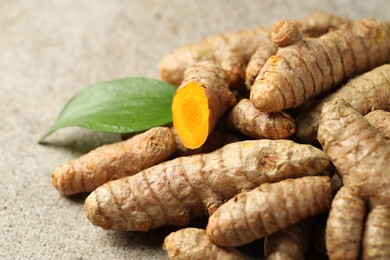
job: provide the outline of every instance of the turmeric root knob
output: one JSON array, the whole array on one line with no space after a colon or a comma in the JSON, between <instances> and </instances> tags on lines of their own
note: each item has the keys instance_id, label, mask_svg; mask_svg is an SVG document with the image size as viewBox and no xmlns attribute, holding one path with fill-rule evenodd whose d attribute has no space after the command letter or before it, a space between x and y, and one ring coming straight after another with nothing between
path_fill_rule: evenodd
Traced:
<instances>
[{"instance_id":1,"label":"turmeric root knob","mask_svg":"<svg viewBox=\"0 0 390 260\"><path fill-rule=\"evenodd\" d=\"M321 111L326 102L330 101L336 98L341 98L351 104L353 108L363 115L369 113L372 109L379 110L388 110L390 102L390 63L376 68L353 79L346 84L341 88L318 101L308 104L305 109L296 119L296 128L297 126L296 136L299 142L313 144L317 142L317 134Z\"/></svg>"},{"instance_id":2,"label":"turmeric root knob","mask_svg":"<svg viewBox=\"0 0 390 260\"><path fill-rule=\"evenodd\" d=\"M243 99L237 103L229 113L228 118L228 126L232 129L250 137L257 139L265 138L268 139L280 139L290 137L295 131L295 124L294 119L285 112L267 113L261 112L255 108L249 99Z\"/></svg>"},{"instance_id":3,"label":"turmeric root knob","mask_svg":"<svg viewBox=\"0 0 390 260\"><path fill-rule=\"evenodd\" d=\"M209 214L215 214L214 210L241 191L252 189L265 182L274 182L287 178L295 178L319 173L329 167L329 160L326 154L313 146L298 144L288 140L255 140L228 144L222 148L208 154L201 154L185 157L181 157L161 163L142 171L135 175L106 183L92 192L85 201L85 208L88 219L95 225L119 231L144 231L166 225L188 225L191 219Z\"/></svg>"},{"instance_id":4,"label":"turmeric root knob","mask_svg":"<svg viewBox=\"0 0 390 260\"><path fill-rule=\"evenodd\" d=\"M340 189L332 203L326 229L326 238L328 254L330 259L356 259L360 252L362 259L390 259L390 253L390 213L389 193L390 180L387 169L390 169L390 148L387 142L369 123L364 117L347 102L341 99L335 99L323 105L318 132L318 138L324 150L329 156L343 181L344 187ZM347 245L341 248L340 245Z\"/></svg>"},{"instance_id":5,"label":"turmeric root knob","mask_svg":"<svg viewBox=\"0 0 390 260\"><path fill-rule=\"evenodd\" d=\"M378 132L382 134L382 135L385 139L390 140L390 113L389 111L379 110L375 110L365 115L365 117L368 121ZM389 83L389 90L390 88L390 81Z\"/></svg>"},{"instance_id":6,"label":"turmeric root knob","mask_svg":"<svg viewBox=\"0 0 390 260\"><path fill-rule=\"evenodd\" d=\"M260 42L259 40L258 48L252 56L248 63L246 70L245 82L248 90L250 89L261 69L269 58L273 55L277 53L278 48L286 45L281 42L280 38L282 30L280 30L288 27L292 29L291 25L284 23L277 23L275 27L279 27L271 36L271 38L267 37ZM323 13L313 13L301 19L293 21L294 23L300 30L303 36L318 37L331 30L338 29L344 24L350 22L350 20L346 18L334 15ZM295 40L301 37L295 27ZM291 44L294 37L290 36ZM286 33L286 30L282 31ZM277 34L276 31L280 31Z\"/></svg>"},{"instance_id":7,"label":"turmeric root knob","mask_svg":"<svg viewBox=\"0 0 390 260\"><path fill-rule=\"evenodd\" d=\"M176 148L175 138L168 127L155 127L143 133L138 134L128 140L107 145L102 146L76 159L64 163L57 167L51 176L51 180L54 187L60 192L66 195L71 195L85 192L89 192L101 185L109 181L136 174L140 171L150 167L163 161L173 154Z\"/></svg>"},{"instance_id":8,"label":"turmeric root knob","mask_svg":"<svg viewBox=\"0 0 390 260\"><path fill-rule=\"evenodd\" d=\"M279 47L283 47L291 45L298 41L302 40L302 35L299 29L295 23L288 21L280 21L275 24L273 31L271 35L272 39Z\"/></svg>"},{"instance_id":9,"label":"turmeric root knob","mask_svg":"<svg viewBox=\"0 0 390 260\"><path fill-rule=\"evenodd\" d=\"M197 228L187 228L174 232L173 232L166 237L164 241L163 248L167 253L169 259L194 259L192 260L201 259L216 259L239 260L245 259L243 255L237 250L233 248L226 248L220 247L212 243L207 237L205 230Z\"/></svg>"},{"instance_id":10,"label":"turmeric root knob","mask_svg":"<svg viewBox=\"0 0 390 260\"><path fill-rule=\"evenodd\" d=\"M300 222L272 234L266 237L264 241L264 248L265 260L277 260L282 259L291 260L304 259L310 243L311 232L313 225L313 218L308 219Z\"/></svg>"},{"instance_id":11,"label":"turmeric root knob","mask_svg":"<svg viewBox=\"0 0 390 260\"><path fill-rule=\"evenodd\" d=\"M284 180L276 183L267 183L263 184L251 191L241 193L234 197L218 208L216 212L210 216L206 231L211 241L220 246L225 246L234 247L244 245L258 239L271 234L307 218L327 211L330 207L333 195L329 177L325 176L307 176L302 178Z\"/></svg>"},{"instance_id":12,"label":"turmeric root knob","mask_svg":"<svg viewBox=\"0 0 390 260\"><path fill-rule=\"evenodd\" d=\"M311 98L323 94L340 85L343 81L390 61L390 25L386 22L373 19L366 19L361 21L347 24L339 29L329 32L318 38L313 39L309 38L297 41L293 44L279 49L275 56L269 58L259 73L251 88L250 99L257 109L263 112L276 112L299 106Z\"/></svg>"},{"instance_id":13,"label":"turmeric root knob","mask_svg":"<svg viewBox=\"0 0 390 260\"><path fill-rule=\"evenodd\" d=\"M212 131L217 121L228 108L236 103L236 99L232 92L228 89L228 83L225 73L220 66L212 62L199 62L186 70L184 81L178 89L173 99L172 105L173 123L175 129L183 145L188 148L193 149L199 148L206 140L208 136Z\"/></svg>"}]
</instances>

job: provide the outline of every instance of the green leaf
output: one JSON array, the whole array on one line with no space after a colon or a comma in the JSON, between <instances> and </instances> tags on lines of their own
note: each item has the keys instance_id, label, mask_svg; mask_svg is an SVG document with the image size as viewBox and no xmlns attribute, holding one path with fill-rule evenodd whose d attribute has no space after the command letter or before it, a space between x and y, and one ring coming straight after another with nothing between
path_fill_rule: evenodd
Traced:
<instances>
[{"instance_id":1,"label":"green leaf","mask_svg":"<svg viewBox=\"0 0 390 260\"><path fill-rule=\"evenodd\" d=\"M39 143L41 143L50 135L57 130L66 127L77 126L103 132L116 133L127 133L140 131L172 122L171 104L173 96L177 88L174 86L164 82L152 79L142 78L126 78L124 79L103 82L92 85L76 94L65 106L52 127L40 138Z\"/></svg>"}]
</instances>

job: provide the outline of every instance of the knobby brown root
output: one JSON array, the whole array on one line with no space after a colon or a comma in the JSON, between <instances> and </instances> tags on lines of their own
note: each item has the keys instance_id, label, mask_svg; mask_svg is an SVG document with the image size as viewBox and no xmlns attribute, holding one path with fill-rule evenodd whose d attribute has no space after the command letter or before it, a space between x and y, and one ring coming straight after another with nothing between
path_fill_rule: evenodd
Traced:
<instances>
[{"instance_id":1,"label":"knobby brown root","mask_svg":"<svg viewBox=\"0 0 390 260\"><path fill-rule=\"evenodd\" d=\"M329 209L333 195L329 177L325 176L309 176L301 178L286 180L271 184L266 183L251 191L239 194L221 206L209 219L206 231L211 240L218 245L223 246L238 246L246 244L263 237L271 234L307 218L324 212Z\"/></svg>"},{"instance_id":2,"label":"knobby brown root","mask_svg":"<svg viewBox=\"0 0 390 260\"><path fill-rule=\"evenodd\" d=\"M295 120L285 112L267 113L261 112L255 108L249 99L243 99L237 103L229 113L228 120L228 124L230 128L253 138L258 139L264 138L271 139L280 139L290 137L295 131Z\"/></svg>"},{"instance_id":3,"label":"knobby brown root","mask_svg":"<svg viewBox=\"0 0 390 260\"><path fill-rule=\"evenodd\" d=\"M297 129L296 136L300 142L313 144L317 142L317 135L318 127L321 111L325 103L337 98L343 99L349 103L360 113L364 115L375 109L390 110L390 65L388 64L376 68L362 75L357 77L349 82L344 86L333 93L328 95L317 102L313 102L301 112L296 119L296 125Z\"/></svg>"},{"instance_id":4,"label":"knobby brown root","mask_svg":"<svg viewBox=\"0 0 390 260\"><path fill-rule=\"evenodd\" d=\"M245 259L243 255L237 250L233 248L226 248L220 247L212 243L208 238L206 234L205 230L196 228L186 228L175 232L173 232L165 238L163 248L167 253L169 259L182 260L186 260L190 259L194 260L215 259L240 260Z\"/></svg>"},{"instance_id":5,"label":"knobby brown root","mask_svg":"<svg viewBox=\"0 0 390 260\"><path fill-rule=\"evenodd\" d=\"M161 79L176 85L180 85L184 77L184 71L198 61L213 61L221 65L226 73L230 86L234 88L241 87L244 81L246 65L252 55L263 40L269 38L271 29L260 27L258 28L249 29L208 37L201 41L193 43L175 50L164 57L161 61L159 65Z\"/></svg>"},{"instance_id":6,"label":"knobby brown root","mask_svg":"<svg viewBox=\"0 0 390 260\"><path fill-rule=\"evenodd\" d=\"M247 89L250 90L250 89L254 82L261 69L269 58L273 55L277 53L278 47L270 38L266 38L258 47L254 53L251 57L249 61L246 69L245 80L245 84Z\"/></svg>"},{"instance_id":7,"label":"knobby brown root","mask_svg":"<svg viewBox=\"0 0 390 260\"><path fill-rule=\"evenodd\" d=\"M369 123L361 114L351 107L351 105L345 101L337 98L325 104L322 111L318 133L319 140L324 150L331 158L334 165L343 181L344 186L357 186L360 196L364 199L368 199L371 195L384 189L388 178L384 169L389 169L390 157L390 148L385 140ZM386 199L382 203L388 203Z\"/></svg>"},{"instance_id":8,"label":"knobby brown root","mask_svg":"<svg viewBox=\"0 0 390 260\"><path fill-rule=\"evenodd\" d=\"M363 223L365 215L365 203L358 195L356 190L350 189L344 186L336 195L332 203L326 227L326 241L327 253L330 259L357 259L359 255L363 229Z\"/></svg>"},{"instance_id":9,"label":"knobby brown root","mask_svg":"<svg viewBox=\"0 0 390 260\"><path fill-rule=\"evenodd\" d=\"M350 250L347 255L352 258L356 257L358 244L361 238L355 233L361 230L362 223L358 223L364 218L366 206L369 210L363 234L363 259L386 259L390 256L389 235L390 218L388 213L390 208L390 176L385 169L390 169L390 147L385 139L371 126L367 120L346 101L339 99L334 99L323 106L318 133L319 140L324 150L331 158L343 181L344 186L338 193L332 204L332 208L329 217L326 235L328 253L331 259L339 259L344 252L339 253L340 250ZM351 246L340 246L341 241L345 245Z\"/></svg>"},{"instance_id":10,"label":"knobby brown root","mask_svg":"<svg viewBox=\"0 0 390 260\"><path fill-rule=\"evenodd\" d=\"M390 61L390 24L374 19L367 19L346 24L339 29L329 32L318 38L310 39L310 38L298 40L299 30L292 22L284 21L277 25L275 33L282 32L288 42L296 42L283 48L285 44L282 37L278 38L278 42L283 42L276 55L269 58L257 77L251 89L250 98L256 108L264 112L275 112L299 106L309 99L327 92L353 76L374 68ZM286 33L284 29L291 31Z\"/></svg>"},{"instance_id":11,"label":"knobby brown root","mask_svg":"<svg viewBox=\"0 0 390 260\"><path fill-rule=\"evenodd\" d=\"M304 36L311 37L318 37L326 33L330 30L338 29L344 24L352 21L344 17L337 16L324 13L313 13L301 19L293 21L294 23L300 30ZM255 79L266 62L271 56L276 54L278 49L278 45L282 47L286 41L277 34L270 34L273 36L272 40L269 38L265 38L260 44L255 52L251 57L247 66L246 71L245 81L247 89L250 90L250 87L254 84ZM280 38L283 42L277 42Z\"/></svg>"},{"instance_id":12,"label":"knobby brown root","mask_svg":"<svg viewBox=\"0 0 390 260\"><path fill-rule=\"evenodd\" d=\"M265 182L275 182L288 178L294 178L317 174L329 167L329 160L325 153L311 145L300 145L288 140L263 140L246 141L229 144L211 153L177 158L149 168L135 175L107 183L91 193L85 202L86 215L92 223L107 229L127 231L135 230L144 231L165 225L172 225L183 226L188 224L191 219L207 214L211 215L224 202L240 192L252 189Z\"/></svg>"},{"instance_id":13,"label":"knobby brown root","mask_svg":"<svg viewBox=\"0 0 390 260\"><path fill-rule=\"evenodd\" d=\"M107 145L102 146L84 155L79 158L65 163L56 168L51 177L52 185L63 194L70 195L85 192L89 192L93 190L106 182L135 174L142 170L150 167L163 161L173 154L176 148L175 138L168 127L156 127L135 136L128 140Z\"/></svg>"},{"instance_id":14,"label":"knobby brown root","mask_svg":"<svg viewBox=\"0 0 390 260\"><path fill-rule=\"evenodd\" d=\"M284 21L278 21L275 25L271 34L271 38L275 44L279 47L284 47L295 44L299 41L301 41L303 37L301 32L296 24L292 22Z\"/></svg>"},{"instance_id":15,"label":"knobby brown root","mask_svg":"<svg viewBox=\"0 0 390 260\"><path fill-rule=\"evenodd\" d=\"M200 41L195 42L179 48L166 55L160 62L159 67L161 79L178 86L180 85L184 77L184 71L195 63L201 61L213 61L221 65L227 76L230 87L235 88L241 88L244 84L246 67L252 56L258 48L266 42L270 42L271 28L259 27L257 28L241 30L208 37ZM313 36L317 36L326 32L330 29L340 27L340 25L348 21L348 19L324 13L314 13L296 21L304 34ZM267 45L271 47L267 50L271 55L276 53L276 50L273 51L274 47ZM269 57L262 55L261 57L265 59Z\"/></svg>"},{"instance_id":16,"label":"knobby brown root","mask_svg":"<svg viewBox=\"0 0 390 260\"><path fill-rule=\"evenodd\" d=\"M229 107L235 105L237 101L233 93L229 90L225 73L220 66L213 62L206 61L204 62L198 62L186 70L185 74L185 78L175 94L172 103L172 107L173 123L175 130L179 137L182 144L186 147L192 149L198 148L203 145L209 135L213 130L218 120L226 111Z\"/></svg>"},{"instance_id":17,"label":"knobby brown root","mask_svg":"<svg viewBox=\"0 0 390 260\"><path fill-rule=\"evenodd\" d=\"M365 115L365 117L368 121L378 132L382 134L382 135L385 139L390 140L390 113L389 111L379 110L375 110ZM390 103L390 97L389 99L389 105ZM390 83L389 85L389 90L390 88Z\"/></svg>"},{"instance_id":18,"label":"knobby brown root","mask_svg":"<svg viewBox=\"0 0 390 260\"><path fill-rule=\"evenodd\" d=\"M390 259L390 206L383 206L385 207L378 206L370 211L367 217L364 233L363 242L363 251L362 253L363 259Z\"/></svg>"},{"instance_id":19,"label":"knobby brown root","mask_svg":"<svg viewBox=\"0 0 390 260\"><path fill-rule=\"evenodd\" d=\"M352 21L345 17L330 14L319 12L314 12L301 19L295 20L294 22L305 36L314 37L318 37L326 33L331 30L339 29L343 24L349 23Z\"/></svg>"},{"instance_id":20,"label":"knobby brown root","mask_svg":"<svg viewBox=\"0 0 390 260\"><path fill-rule=\"evenodd\" d=\"M265 238L264 244L265 260L304 260L306 255L307 250L310 243L312 224L313 226L312 219L308 219L300 222L270 235Z\"/></svg>"}]
</instances>

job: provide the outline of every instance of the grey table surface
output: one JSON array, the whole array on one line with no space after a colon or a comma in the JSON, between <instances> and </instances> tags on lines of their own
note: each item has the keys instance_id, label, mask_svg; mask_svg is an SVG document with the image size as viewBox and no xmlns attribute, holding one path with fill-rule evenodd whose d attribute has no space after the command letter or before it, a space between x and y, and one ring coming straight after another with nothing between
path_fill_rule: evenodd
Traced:
<instances>
[{"instance_id":1,"label":"grey table surface","mask_svg":"<svg viewBox=\"0 0 390 260\"><path fill-rule=\"evenodd\" d=\"M204 0L193 1L171 0L146 0L142 1L122 0L57 1L51 0L10 1L0 0L0 248L0 259L166 259L161 247L164 236L174 229L169 227L146 233L107 231L94 226L86 219L83 207L84 196L69 197L61 196L50 184L50 173L58 164L78 156L102 144L119 140L119 136L98 133L78 128L60 130L48 139L49 145L37 145L37 140L51 125L66 102L77 92L95 82L132 76L158 78L157 65L162 56L174 48L212 34L261 25L271 25L279 19L297 18L313 11L324 11L344 15L354 19L374 17L390 20L390 2L386 0L295 1L267 0L260 1ZM256 250L249 248L247 254L253 258L259 257Z\"/></svg>"}]
</instances>

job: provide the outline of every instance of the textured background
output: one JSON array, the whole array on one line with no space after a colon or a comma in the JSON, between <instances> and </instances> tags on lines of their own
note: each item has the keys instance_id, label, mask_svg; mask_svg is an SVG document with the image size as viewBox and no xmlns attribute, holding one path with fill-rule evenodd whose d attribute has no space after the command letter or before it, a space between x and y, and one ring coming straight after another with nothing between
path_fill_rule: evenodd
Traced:
<instances>
[{"instance_id":1,"label":"textured background","mask_svg":"<svg viewBox=\"0 0 390 260\"><path fill-rule=\"evenodd\" d=\"M75 157L101 144L120 140L116 135L100 134L77 128L72 128L59 131L49 138L50 144L45 146L37 145L36 141L51 125L68 99L86 86L95 82L131 76L142 76L158 78L157 65L162 56L173 48L215 33L260 25L272 25L277 19L296 18L317 10L337 13L357 19L369 16L390 20L390 5L388 0L365 1L344 0L336 1L278 1L274 0L252 1L213 0L183 1L178 0L164 1L107 0L84 1L72 0L62 1L44 0L38 1L0 0L0 235L0 259L151 259L164 259L165 255L161 249L162 238L173 228L165 228L146 233L126 233L105 231L90 224L84 215L83 196L68 198L60 195L50 184L50 173L58 164ZM248 251L254 258L258 254L253 245Z\"/></svg>"}]
</instances>

